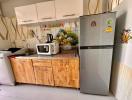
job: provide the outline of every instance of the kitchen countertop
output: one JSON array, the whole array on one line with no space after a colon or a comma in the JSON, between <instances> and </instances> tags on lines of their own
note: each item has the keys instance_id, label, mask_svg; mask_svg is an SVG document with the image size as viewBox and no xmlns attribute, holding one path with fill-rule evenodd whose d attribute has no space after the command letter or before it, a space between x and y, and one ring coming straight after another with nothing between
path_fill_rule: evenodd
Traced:
<instances>
[{"instance_id":1,"label":"kitchen countertop","mask_svg":"<svg viewBox=\"0 0 132 100\"><path fill-rule=\"evenodd\" d=\"M17 56L14 58L23 59L59 59L72 58L78 58L79 57L78 54L72 53L62 53L54 55L48 56L50 55L46 56L48 55L41 55L35 54L27 56Z\"/></svg>"}]
</instances>

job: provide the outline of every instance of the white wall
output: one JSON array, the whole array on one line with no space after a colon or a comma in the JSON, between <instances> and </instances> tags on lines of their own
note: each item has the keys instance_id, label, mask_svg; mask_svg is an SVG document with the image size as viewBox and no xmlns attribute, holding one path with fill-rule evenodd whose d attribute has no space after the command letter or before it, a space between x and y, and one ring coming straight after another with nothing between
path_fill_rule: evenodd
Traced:
<instances>
[{"instance_id":1,"label":"white wall","mask_svg":"<svg viewBox=\"0 0 132 100\"><path fill-rule=\"evenodd\" d=\"M3 0L3 2L1 2L2 11L4 16L9 17L14 17L15 16L14 7L26 5L36 3L46 1L50 1L48 0Z\"/></svg>"},{"instance_id":2,"label":"white wall","mask_svg":"<svg viewBox=\"0 0 132 100\"><path fill-rule=\"evenodd\" d=\"M125 58L125 60L124 64L132 69L132 58L131 60L132 56L132 43L128 43L127 46Z\"/></svg>"},{"instance_id":3,"label":"white wall","mask_svg":"<svg viewBox=\"0 0 132 100\"><path fill-rule=\"evenodd\" d=\"M121 33L124 28L132 28L132 0L125 0L116 8L117 14L117 18L116 35L116 45L114 55L114 61L112 74L111 85L111 89L113 93L118 100L132 100L132 67L132 63L128 63L131 61L132 62L131 58L132 59L131 53L132 49L132 42L129 42L129 44L121 44Z\"/></svg>"}]
</instances>

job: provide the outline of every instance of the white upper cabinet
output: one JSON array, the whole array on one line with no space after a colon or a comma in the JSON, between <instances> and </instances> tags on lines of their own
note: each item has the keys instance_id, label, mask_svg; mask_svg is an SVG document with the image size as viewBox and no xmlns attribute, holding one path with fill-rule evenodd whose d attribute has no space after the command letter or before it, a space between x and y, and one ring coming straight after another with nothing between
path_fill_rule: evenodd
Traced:
<instances>
[{"instance_id":1,"label":"white upper cabinet","mask_svg":"<svg viewBox=\"0 0 132 100\"><path fill-rule=\"evenodd\" d=\"M57 20L61 19L76 18L82 15L83 15L83 0L55 0L56 14L56 16Z\"/></svg>"},{"instance_id":2,"label":"white upper cabinet","mask_svg":"<svg viewBox=\"0 0 132 100\"><path fill-rule=\"evenodd\" d=\"M37 6L38 20L39 22L50 21L55 20L55 1L46 1L48 2L37 3L36 8Z\"/></svg>"},{"instance_id":3,"label":"white upper cabinet","mask_svg":"<svg viewBox=\"0 0 132 100\"><path fill-rule=\"evenodd\" d=\"M65 19L75 18L79 18L79 16L86 15L95 14L104 12L107 6L106 5L106 0L52 0L44 2L43 2L26 6L16 7L15 10L18 23L19 24L27 24L41 22L51 21Z\"/></svg>"},{"instance_id":4,"label":"white upper cabinet","mask_svg":"<svg viewBox=\"0 0 132 100\"><path fill-rule=\"evenodd\" d=\"M36 5L34 4L31 5L18 7L15 8L16 15L18 23L19 24L25 24L36 23L37 21L37 16Z\"/></svg>"}]
</instances>

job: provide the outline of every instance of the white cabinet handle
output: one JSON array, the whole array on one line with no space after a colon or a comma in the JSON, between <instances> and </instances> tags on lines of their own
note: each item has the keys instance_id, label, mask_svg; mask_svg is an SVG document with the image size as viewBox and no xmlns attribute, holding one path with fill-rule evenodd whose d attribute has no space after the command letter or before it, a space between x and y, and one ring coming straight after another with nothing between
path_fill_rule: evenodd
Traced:
<instances>
[{"instance_id":1,"label":"white cabinet handle","mask_svg":"<svg viewBox=\"0 0 132 100\"><path fill-rule=\"evenodd\" d=\"M26 21L21 21L24 22L32 22L34 20L24 20Z\"/></svg>"},{"instance_id":2,"label":"white cabinet handle","mask_svg":"<svg viewBox=\"0 0 132 100\"><path fill-rule=\"evenodd\" d=\"M53 19L51 18L53 17L47 17L43 18L40 19L44 20Z\"/></svg>"},{"instance_id":3,"label":"white cabinet handle","mask_svg":"<svg viewBox=\"0 0 132 100\"><path fill-rule=\"evenodd\" d=\"M67 17L74 16L77 14L71 14L67 15L63 15L63 17Z\"/></svg>"}]
</instances>

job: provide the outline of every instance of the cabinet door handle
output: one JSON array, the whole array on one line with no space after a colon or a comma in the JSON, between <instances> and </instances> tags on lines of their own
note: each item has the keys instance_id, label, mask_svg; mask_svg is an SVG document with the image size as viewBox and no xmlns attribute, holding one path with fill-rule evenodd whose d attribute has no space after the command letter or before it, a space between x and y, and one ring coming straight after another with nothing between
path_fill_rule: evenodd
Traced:
<instances>
[{"instance_id":1,"label":"cabinet door handle","mask_svg":"<svg viewBox=\"0 0 132 100\"><path fill-rule=\"evenodd\" d=\"M24 20L26 21L21 21L24 22L32 22L34 20Z\"/></svg>"},{"instance_id":2,"label":"cabinet door handle","mask_svg":"<svg viewBox=\"0 0 132 100\"><path fill-rule=\"evenodd\" d=\"M43 20L52 19L52 17L46 17L44 18L40 18Z\"/></svg>"},{"instance_id":3,"label":"cabinet door handle","mask_svg":"<svg viewBox=\"0 0 132 100\"><path fill-rule=\"evenodd\" d=\"M63 15L63 17L67 17L74 16L77 14L71 14L67 15Z\"/></svg>"}]
</instances>

